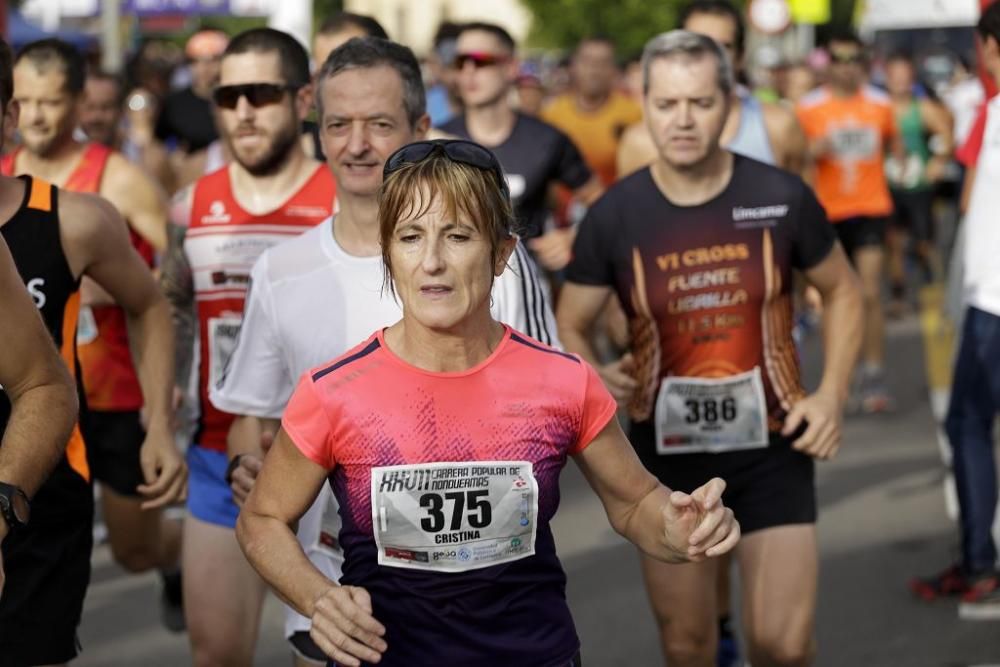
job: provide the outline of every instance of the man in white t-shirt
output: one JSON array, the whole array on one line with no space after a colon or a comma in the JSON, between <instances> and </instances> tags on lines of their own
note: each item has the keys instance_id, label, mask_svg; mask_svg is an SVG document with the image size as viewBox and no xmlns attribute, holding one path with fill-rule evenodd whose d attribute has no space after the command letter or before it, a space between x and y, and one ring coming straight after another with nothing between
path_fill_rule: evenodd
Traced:
<instances>
[{"instance_id":1,"label":"man in white t-shirt","mask_svg":"<svg viewBox=\"0 0 1000 667\"><path fill-rule=\"evenodd\" d=\"M240 503L250 491L260 465L263 442L269 442L300 374L345 352L378 329L399 321L402 309L387 289L379 242L376 195L381 182L384 162L397 148L423 138L428 125L419 66L408 48L385 40L362 38L352 40L335 51L318 76L317 97L323 147L337 184L339 214L292 241L264 251L253 268L239 340L222 382L211 391L211 400L219 409L238 415L229 434L230 476L235 499ZM507 271L497 280L493 292L493 316L546 343L558 345L552 313L525 249L518 247ZM338 580L344 557L337 544L339 520L332 494L326 488L299 524L298 537L308 555L323 573ZM325 663L326 659L309 637L310 621L287 609L285 630L301 664Z\"/></svg>"},{"instance_id":2,"label":"man in white t-shirt","mask_svg":"<svg viewBox=\"0 0 1000 667\"><path fill-rule=\"evenodd\" d=\"M995 420L1000 410L1000 260L1000 228L996 213L1000 206L1000 97L993 97L977 119L964 146L958 152L959 159L968 167L971 193L964 221L965 232L963 293L966 307L959 353L956 358L946 428L952 451L953 470L960 510L961 540L961 561L937 575L911 582L911 588L923 599L960 594L959 616L970 620L1000 619L1000 572L997 567L998 549L992 532L998 500L994 431ZM1000 3L994 3L983 11L977 29L982 41L982 54L984 67L1000 84Z\"/></svg>"}]
</instances>

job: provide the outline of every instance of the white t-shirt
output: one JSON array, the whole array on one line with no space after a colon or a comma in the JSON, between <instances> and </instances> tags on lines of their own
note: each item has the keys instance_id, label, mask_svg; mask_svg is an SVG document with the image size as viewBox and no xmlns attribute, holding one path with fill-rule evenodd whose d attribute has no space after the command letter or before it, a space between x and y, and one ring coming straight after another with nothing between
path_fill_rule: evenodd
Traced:
<instances>
[{"instance_id":1,"label":"white t-shirt","mask_svg":"<svg viewBox=\"0 0 1000 667\"><path fill-rule=\"evenodd\" d=\"M946 89L941 96L953 116L955 145L960 146L964 144L974 123L978 110L985 99L985 92L979 79L975 77L970 77Z\"/></svg>"},{"instance_id":2,"label":"white t-shirt","mask_svg":"<svg viewBox=\"0 0 1000 667\"><path fill-rule=\"evenodd\" d=\"M253 267L238 341L221 382L210 390L210 399L217 409L234 414L279 419L301 374L346 352L376 331L402 319L401 307L385 288L382 257L358 257L347 254L335 241L332 218L297 237L266 250ZM493 285L493 317L547 344L559 346L553 313L527 253L519 243L506 271ZM299 523L298 538L310 560L329 578L337 580L342 574L343 553L330 547L339 532L340 522L332 492L325 484L319 497ZM310 621L288 609L286 616L286 637L297 631L309 631Z\"/></svg>"},{"instance_id":3,"label":"white t-shirt","mask_svg":"<svg viewBox=\"0 0 1000 667\"><path fill-rule=\"evenodd\" d=\"M982 145L976 165L975 181L965 219L964 282L967 304L1000 317L1000 233L1000 221L997 213L1000 209L1000 190L997 186L1000 181L1000 95L987 104L987 116Z\"/></svg>"}]
</instances>

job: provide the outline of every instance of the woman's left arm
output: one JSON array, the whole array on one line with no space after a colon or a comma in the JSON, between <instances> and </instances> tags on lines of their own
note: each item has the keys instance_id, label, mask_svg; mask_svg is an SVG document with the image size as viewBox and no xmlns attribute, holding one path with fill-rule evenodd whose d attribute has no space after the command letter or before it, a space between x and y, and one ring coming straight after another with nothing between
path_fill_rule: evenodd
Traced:
<instances>
[{"instance_id":1,"label":"woman's left arm","mask_svg":"<svg viewBox=\"0 0 1000 667\"><path fill-rule=\"evenodd\" d=\"M740 538L740 528L731 510L723 506L721 498L726 483L716 477L690 494L669 490L643 467L614 417L574 459L601 500L613 529L650 556L666 562L699 561L724 554L734 548Z\"/></svg>"}]
</instances>

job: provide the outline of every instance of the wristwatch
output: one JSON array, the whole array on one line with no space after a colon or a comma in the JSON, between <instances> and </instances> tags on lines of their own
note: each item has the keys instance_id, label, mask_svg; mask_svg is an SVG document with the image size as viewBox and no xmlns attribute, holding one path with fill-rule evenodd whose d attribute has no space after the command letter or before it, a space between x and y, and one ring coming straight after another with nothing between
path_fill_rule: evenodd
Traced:
<instances>
[{"instance_id":1,"label":"wristwatch","mask_svg":"<svg viewBox=\"0 0 1000 667\"><path fill-rule=\"evenodd\" d=\"M0 482L0 514L6 522L11 532L23 527L28 523L30 516L30 502L26 494L18 486Z\"/></svg>"}]
</instances>

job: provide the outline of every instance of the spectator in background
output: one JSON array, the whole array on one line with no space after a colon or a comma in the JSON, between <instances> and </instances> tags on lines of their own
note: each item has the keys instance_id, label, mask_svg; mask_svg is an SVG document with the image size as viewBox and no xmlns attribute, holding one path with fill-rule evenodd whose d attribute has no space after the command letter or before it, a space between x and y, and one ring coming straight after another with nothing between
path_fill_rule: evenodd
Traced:
<instances>
[{"instance_id":1,"label":"spectator in background","mask_svg":"<svg viewBox=\"0 0 1000 667\"><path fill-rule=\"evenodd\" d=\"M642 71L640 57L634 56L626 61L622 68L623 72L621 80L621 87L623 93L641 107L643 94L642 83Z\"/></svg>"},{"instance_id":2,"label":"spectator in background","mask_svg":"<svg viewBox=\"0 0 1000 667\"><path fill-rule=\"evenodd\" d=\"M919 96L915 93L917 82L915 65L907 53L895 53L890 55L885 64L885 81L894 108L896 123L903 144L904 154L902 158L892 155L887 156L885 169L894 205L894 213L887 238L888 269L891 291L890 313L898 314L907 311L905 279L906 236L912 239L927 283L938 282L942 276L941 260L935 244L935 224L933 212L934 188L942 180L954 148L952 116L944 105L927 95Z\"/></svg>"},{"instance_id":3,"label":"spectator in background","mask_svg":"<svg viewBox=\"0 0 1000 667\"><path fill-rule=\"evenodd\" d=\"M977 112L985 100L985 93L980 79L972 74L966 61L962 56L956 56L954 69L952 77L948 84L942 92L942 100L952 114L954 121L954 136L956 145L961 146L966 142L976 117Z\"/></svg>"},{"instance_id":4,"label":"spectator in background","mask_svg":"<svg viewBox=\"0 0 1000 667\"><path fill-rule=\"evenodd\" d=\"M971 192L964 222L966 236L963 255L965 310L960 350L955 361L950 405L945 425L952 451L956 489L960 508L961 560L935 576L911 581L911 587L918 596L928 600L948 596L960 596L959 617L969 620L1000 620L1000 573L997 568L998 551L992 532L999 497L995 455L996 418L1000 410L1000 261L1000 225L996 224L1000 198L1000 97L995 97L980 109L965 144L958 152L959 159L967 168ZM996 82L1000 82L1000 3L994 3L982 12L977 28L981 40L983 65Z\"/></svg>"},{"instance_id":5,"label":"spectator in background","mask_svg":"<svg viewBox=\"0 0 1000 667\"><path fill-rule=\"evenodd\" d=\"M80 109L80 127L88 139L121 152L129 161L141 166L151 175L157 179L167 193L173 190L173 174L163 146L155 140L154 132L156 101L148 91L137 89L125 99L123 81L116 75L98 70L90 70L87 75L82 103Z\"/></svg>"},{"instance_id":6,"label":"spectator in background","mask_svg":"<svg viewBox=\"0 0 1000 667\"><path fill-rule=\"evenodd\" d=\"M782 100L794 106L809 92L817 86L817 78L812 68L807 63L799 62L788 65L779 80L779 93Z\"/></svg>"},{"instance_id":7,"label":"spectator in background","mask_svg":"<svg viewBox=\"0 0 1000 667\"><path fill-rule=\"evenodd\" d=\"M388 35L382 25L374 17L348 12L338 12L324 21L320 26L313 40L312 63L314 80L318 77L324 63L332 52L352 38L369 37L388 39ZM321 162L326 160L322 147L318 123L308 119L303 122L302 146L305 152ZM312 94L317 94L313 89Z\"/></svg>"},{"instance_id":8,"label":"spectator in background","mask_svg":"<svg viewBox=\"0 0 1000 667\"><path fill-rule=\"evenodd\" d=\"M462 106L456 91L455 71L453 67L457 41L461 27L457 24L445 21L439 27L434 40L434 49L427 62L431 76L426 95L427 110L433 127L449 121Z\"/></svg>"},{"instance_id":9,"label":"spectator in background","mask_svg":"<svg viewBox=\"0 0 1000 667\"><path fill-rule=\"evenodd\" d=\"M546 90L537 67L532 63L524 62L521 66L515 83L518 101L518 111L530 116L538 116L542 111L546 96Z\"/></svg>"},{"instance_id":10,"label":"spectator in background","mask_svg":"<svg viewBox=\"0 0 1000 667\"><path fill-rule=\"evenodd\" d=\"M606 188L616 179L616 158L619 141L624 130L642 119L642 109L626 96L616 90L619 78L614 42L605 37L589 37L580 42L570 59L571 90L557 98L542 111L541 118L566 133L580 149L589 166L598 176Z\"/></svg>"},{"instance_id":11,"label":"spectator in background","mask_svg":"<svg viewBox=\"0 0 1000 667\"><path fill-rule=\"evenodd\" d=\"M324 21L320 26L313 40L312 56L314 72L318 73L331 52L352 38L369 36L388 39L388 35L381 24L374 17L348 12L338 12Z\"/></svg>"},{"instance_id":12,"label":"spectator in background","mask_svg":"<svg viewBox=\"0 0 1000 667\"><path fill-rule=\"evenodd\" d=\"M220 58L228 43L228 38L223 32L213 29L202 29L192 35L185 46L185 54L189 63L191 75L191 85L185 89L172 93L165 98L156 127L156 137L171 149L175 148L187 153L202 150L218 138L211 102L212 91L218 80Z\"/></svg>"}]
</instances>

